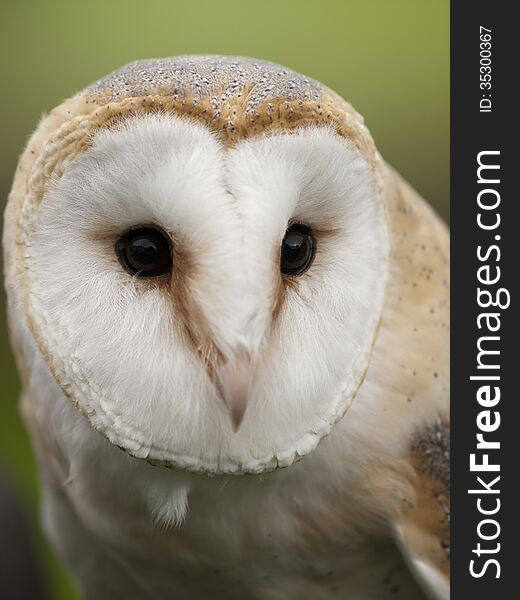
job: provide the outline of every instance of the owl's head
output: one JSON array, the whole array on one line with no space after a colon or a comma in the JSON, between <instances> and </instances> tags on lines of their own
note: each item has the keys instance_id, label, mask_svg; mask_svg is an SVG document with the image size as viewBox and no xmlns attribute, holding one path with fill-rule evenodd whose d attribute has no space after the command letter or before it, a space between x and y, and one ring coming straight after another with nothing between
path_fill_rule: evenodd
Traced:
<instances>
[{"instance_id":1,"label":"owl's head","mask_svg":"<svg viewBox=\"0 0 520 600\"><path fill-rule=\"evenodd\" d=\"M55 109L44 119L23 156L12 194L16 207L6 249L12 272L8 292L22 308L30 331L60 387L96 430L136 457L190 471L220 473L260 472L289 465L312 450L345 414L364 378L381 313L387 268L388 242L377 155L359 116L343 100L319 84L274 64L238 58L183 57L134 63L106 77Z\"/></svg>"}]
</instances>

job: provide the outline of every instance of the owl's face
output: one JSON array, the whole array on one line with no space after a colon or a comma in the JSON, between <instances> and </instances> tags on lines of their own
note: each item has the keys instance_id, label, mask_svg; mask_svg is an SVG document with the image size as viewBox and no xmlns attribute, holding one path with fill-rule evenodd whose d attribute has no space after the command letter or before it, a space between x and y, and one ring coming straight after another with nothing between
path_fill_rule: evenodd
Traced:
<instances>
[{"instance_id":1,"label":"owl's face","mask_svg":"<svg viewBox=\"0 0 520 600\"><path fill-rule=\"evenodd\" d=\"M86 149L67 161L60 176L47 180L44 198L25 223L28 313L32 329L58 382L95 429L135 456L187 470L219 473L258 472L289 465L314 449L346 411L364 377L381 310L387 267L387 236L385 216L374 168L351 142L330 127L309 125L244 139L228 148L202 123L176 114L137 114L96 132Z\"/></svg>"}]
</instances>

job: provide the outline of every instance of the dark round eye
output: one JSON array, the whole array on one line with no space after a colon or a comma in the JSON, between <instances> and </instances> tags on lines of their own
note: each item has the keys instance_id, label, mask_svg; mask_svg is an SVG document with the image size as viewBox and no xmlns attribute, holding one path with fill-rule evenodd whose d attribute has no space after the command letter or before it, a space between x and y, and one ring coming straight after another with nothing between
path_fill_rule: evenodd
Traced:
<instances>
[{"instance_id":1,"label":"dark round eye","mask_svg":"<svg viewBox=\"0 0 520 600\"><path fill-rule=\"evenodd\" d=\"M281 257L280 266L282 274L295 276L303 274L311 265L315 254L315 241L310 228L308 226L300 224L293 224L288 227L281 245Z\"/></svg>"},{"instance_id":2,"label":"dark round eye","mask_svg":"<svg viewBox=\"0 0 520 600\"><path fill-rule=\"evenodd\" d=\"M116 253L122 266L131 274L141 277L157 277L171 272L172 266L172 251L170 239L165 233L158 229L151 227L140 227L129 230L116 241Z\"/></svg>"}]
</instances>

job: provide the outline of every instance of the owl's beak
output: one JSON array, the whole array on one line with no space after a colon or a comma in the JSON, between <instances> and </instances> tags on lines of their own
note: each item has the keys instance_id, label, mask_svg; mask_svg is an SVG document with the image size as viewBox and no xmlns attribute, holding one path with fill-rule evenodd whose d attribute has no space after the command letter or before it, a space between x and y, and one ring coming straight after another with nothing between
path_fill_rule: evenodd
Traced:
<instances>
[{"instance_id":1,"label":"owl's beak","mask_svg":"<svg viewBox=\"0 0 520 600\"><path fill-rule=\"evenodd\" d=\"M242 422L247 406L247 402L251 385L253 371L251 358L249 354L242 352L240 354L230 359L225 359L217 365L215 369L216 375L216 387L219 395L229 410L234 433L238 431Z\"/></svg>"}]
</instances>

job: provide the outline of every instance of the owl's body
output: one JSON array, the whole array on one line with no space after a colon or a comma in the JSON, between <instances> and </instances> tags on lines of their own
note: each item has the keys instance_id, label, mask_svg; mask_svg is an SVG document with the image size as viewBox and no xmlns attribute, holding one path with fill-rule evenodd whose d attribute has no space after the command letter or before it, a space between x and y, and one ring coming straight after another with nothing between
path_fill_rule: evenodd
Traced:
<instances>
[{"instance_id":1,"label":"owl's body","mask_svg":"<svg viewBox=\"0 0 520 600\"><path fill-rule=\"evenodd\" d=\"M6 215L5 243L10 320L14 345L23 381L23 411L36 447L43 479L43 513L46 530L87 598L359 599L420 598L422 593L406 567L398 546L421 585L435 597L447 598L449 525L447 453L448 375L448 245L446 228L425 203L380 159L359 116L344 101L319 84L270 63L215 57L183 57L131 64L75 96L46 116L22 157ZM169 271L146 279L115 251L134 229L154 226L171 238L173 261ZM280 262L280 243L286 229L311 244L304 270Z\"/></svg>"}]
</instances>

